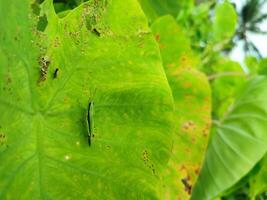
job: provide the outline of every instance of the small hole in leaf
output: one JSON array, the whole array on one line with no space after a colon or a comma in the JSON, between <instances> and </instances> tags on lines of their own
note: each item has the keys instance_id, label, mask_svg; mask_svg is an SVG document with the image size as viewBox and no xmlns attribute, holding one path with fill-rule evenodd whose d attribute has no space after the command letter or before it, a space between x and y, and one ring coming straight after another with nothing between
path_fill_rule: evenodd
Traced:
<instances>
[{"instance_id":1,"label":"small hole in leaf","mask_svg":"<svg viewBox=\"0 0 267 200\"><path fill-rule=\"evenodd\" d=\"M89 0L53 0L53 2L54 8L56 13L58 13L74 9L75 8L81 4Z\"/></svg>"},{"instance_id":2,"label":"small hole in leaf","mask_svg":"<svg viewBox=\"0 0 267 200\"><path fill-rule=\"evenodd\" d=\"M40 8L38 4L34 3L31 5L31 6L33 13L38 16L40 13Z\"/></svg>"},{"instance_id":3,"label":"small hole in leaf","mask_svg":"<svg viewBox=\"0 0 267 200\"><path fill-rule=\"evenodd\" d=\"M39 83L46 80L47 76L47 74L48 68L50 64L50 60L45 56L41 56L39 59L40 71L40 75L38 83Z\"/></svg>"},{"instance_id":4,"label":"small hole in leaf","mask_svg":"<svg viewBox=\"0 0 267 200\"><path fill-rule=\"evenodd\" d=\"M43 32L44 32L45 29L48 23L46 15L42 16L39 18L39 20L37 26L37 30Z\"/></svg>"},{"instance_id":5,"label":"small hole in leaf","mask_svg":"<svg viewBox=\"0 0 267 200\"><path fill-rule=\"evenodd\" d=\"M40 6L39 5L45 1L43 0L35 0L34 4L33 2L31 6L31 7L34 14L38 16L40 13Z\"/></svg>"},{"instance_id":6,"label":"small hole in leaf","mask_svg":"<svg viewBox=\"0 0 267 200\"><path fill-rule=\"evenodd\" d=\"M0 147L5 145L6 143L6 135L5 134L0 132Z\"/></svg>"},{"instance_id":7,"label":"small hole in leaf","mask_svg":"<svg viewBox=\"0 0 267 200\"><path fill-rule=\"evenodd\" d=\"M186 177L186 178L181 179L182 184L183 182L184 187L184 191L188 193L190 196L192 189L192 185L190 183L190 177Z\"/></svg>"},{"instance_id":8,"label":"small hole in leaf","mask_svg":"<svg viewBox=\"0 0 267 200\"><path fill-rule=\"evenodd\" d=\"M92 30L92 34L93 32L96 36L100 37L101 33L95 28Z\"/></svg>"}]
</instances>

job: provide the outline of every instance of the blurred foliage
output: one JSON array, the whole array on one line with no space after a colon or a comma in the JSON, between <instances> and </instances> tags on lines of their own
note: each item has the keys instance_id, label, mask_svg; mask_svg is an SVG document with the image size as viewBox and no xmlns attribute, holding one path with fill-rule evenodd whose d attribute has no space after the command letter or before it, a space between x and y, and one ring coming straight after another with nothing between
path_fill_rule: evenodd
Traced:
<instances>
[{"instance_id":1,"label":"blurred foliage","mask_svg":"<svg viewBox=\"0 0 267 200\"><path fill-rule=\"evenodd\" d=\"M175 17L179 11L183 10L187 10L189 8L193 7L194 3L194 1L192 0L178 0L180 1L174 0L138 0L148 19L149 23L151 23L156 19L159 17L164 15L169 14Z\"/></svg>"},{"instance_id":2,"label":"blurred foliage","mask_svg":"<svg viewBox=\"0 0 267 200\"><path fill-rule=\"evenodd\" d=\"M168 43L172 43L176 42L180 43L181 47L191 45L191 50L188 49L189 55L194 55L197 59L194 65L199 69L207 74L209 79L212 90L213 108L212 110L214 123L224 118L244 86L249 80L258 75L267 75L267 58L262 58L260 53L255 44L250 40L249 33L265 34L264 30L261 30L260 25L267 17L267 12L262 9L267 0L246 0L242 6L241 10L237 11L234 3L229 0L218 1L214 0L181 1L169 0L165 1L139 0L146 15L147 15L149 23L153 22L160 16L169 14L176 18L176 21L180 28L180 32L183 32L186 36L181 36L175 39L170 36ZM267 162L260 161L248 174L222 194L224 200L239 200L254 199L258 200L267 199L266 189L267 181L265 177ZM246 56L242 64L233 61L228 57L232 50L240 40L244 43L244 50ZM179 50L170 48L161 52L166 60L170 54L179 58L181 54ZM216 131L213 127L210 135L214 135ZM188 66L188 63L180 63L180 65ZM165 23L167 30L169 26Z\"/></svg>"},{"instance_id":3,"label":"blurred foliage","mask_svg":"<svg viewBox=\"0 0 267 200\"><path fill-rule=\"evenodd\" d=\"M261 168L259 172L254 176L252 176L249 182L250 184L250 195L252 199L258 197L259 200L265 196L266 198L267 190L267 154L259 164ZM263 197L260 197L261 196Z\"/></svg>"},{"instance_id":4,"label":"blurred foliage","mask_svg":"<svg viewBox=\"0 0 267 200\"><path fill-rule=\"evenodd\" d=\"M204 157L209 138L208 135L211 122L211 93L208 79L205 74L197 70L196 67L200 61L197 58L190 46L190 40L186 37L184 32L171 15L167 15L157 19L151 27L159 46L165 71L173 94L175 108L174 109L175 130L174 141L171 160L168 165L167 172L164 180L167 185L165 195L162 199L189 199L192 191L192 187L195 183ZM188 148L193 145L195 148Z\"/></svg>"},{"instance_id":5,"label":"blurred foliage","mask_svg":"<svg viewBox=\"0 0 267 200\"><path fill-rule=\"evenodd\" d=\"M260 34L267 34L267 30L262 30L260 26L260 25L263 21L267 19L267 15L266 11L263 10L264 5L266 2L266 0L246 0L246 1L241 10L239 14L239 25L237 31L237 40L242 40L244 43L244 51L248 54L253 54L261 58L262 56L257 47L249 38L248 35L249 33Z\"/></svg>"},{"instance_id":6,"label":"blurred foliage","mask_svg":"<svg viewBox=\"0 0 267 200\"><path fill-rule=\"evenodd\" d=\"M242 88L246 81L246 75L239 63L229 60L224 59L222 58L214 67L213 65L213 70L214 74L209 76L209 78L211 82L213 95L213 115L215 119L219 119L223 117L232 103L234 102L236 96L241 88Z\"/></svg>"}]
</instances>

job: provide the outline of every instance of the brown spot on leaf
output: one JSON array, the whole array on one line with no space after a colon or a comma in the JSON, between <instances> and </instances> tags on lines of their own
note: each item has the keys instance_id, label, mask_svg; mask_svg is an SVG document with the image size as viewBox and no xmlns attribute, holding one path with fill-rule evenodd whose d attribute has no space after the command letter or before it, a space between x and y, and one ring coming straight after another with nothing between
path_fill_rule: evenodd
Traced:
<instances>
[{"instance_id":1,"label":"brown spot on leaf","mask_svg":"<svg viewBox=\"0 0 267 200\"><path fill-rule=\"evenodd\" d=\"M6 143L7 138L5 134L2 132L0 132L0 147L5 145Z\"/></svg>"},{"instance_id":2,"label":"brown spot on leaf","mask_svg":"<svg viewBox=\"0 0 267 200\"><path fill-rule=\"evenodd\" d=\"M142 160L143 158L144 162L147 162L149 160L148 155L147 149L146 151L145 149L142 153Z\"/></svg>"},{"instance_id":3,"label":"brown spot on leaf","mask_svg":"<svg viewBox=\"0 0 267 200\"><path fill-rule=\"evenodd\" d=\"M159 44L159 48L162 49L167 47L163 44Z\"/></svg>"},{"instance_id":4,"label":"brown spot on leaf","mask_svg":"<svg viewBox=\"0 0 267 200\"><path fill-rule=\"evenodd\" d=\"M160 34L156 34L155 37L156 41L160 41Z\"/></svg>"},{"instance_id":5,"label":"brown spot on leaf","mask_svg":"<svg viewBox=\"0 0 267 200\"><path fill-rule=\"evenodd\" d=\"M185 166L182 164L180 168L181 171L186 171L187 170Z\"/></svg>"},{"instance_id":6,"label":"brown spot on leaf","mask_svg":"<svg viewBox=\"0 0 267 200\"><path fill-rule=\"evenodd\" d=\"M189 88L192 88L192 83L187 81L183 83L183 88L187 88L185 89Z\"/></svg>"},{"instance_id":7,"label":"brown spot on leaf","mask_svg":"<svg viewBox=\"0 0 267 200\"><path fill-rule=\"evenodd\" d=\"M183 182L185 192L186 192L190 195L192 191L192 184L190 182L190 178L188 175L188 177L181 179L182 184Z\"/></svg>"},{"instance_id":8,"label":"brown spot on leaf","mask_svg":"<svg viewBox=\"0 0 267 200\"><path fill-rule=\"evenodd\" d=\"M186 56L182 56L181 59L182 62L184 62L188 59L187 58Z\"/></svg>"},{"instance_id":9,"label":"brown spot on leaf","mask_svg":"<svg viewBox=\"0 0 267 200\"><path fill-rule=\"evenodd\" d=\"M40 75L38 83L40 83L46 80L47 76L48 69L50 62L46 56L41 56L39 59L39 64L41 69L40 70Z\"/></svg>"},{"instance_id":10,"label":"brown spot on leaf","mask_svg":"<svg viewBox=\"0 0 267 200\"><path fill-rule=\"evenodd\" d=\"M156 175L156 170L153 163L150 161L148 151L145 149L142 153L142 159L144 162L146 166L147 167L151 170L154 175Z\"/></svg>"},{"instance_id":11,"label":"brown spot on leaf","mask_svg":"<svg viewBox=\"0 0 267 200\"><path fill-rule=\"evenodd\" d=\"M202 133L204 137L208 137L210 129L210 123L207 123L204 127L202 131Z\"/></svg>"},{"instance_id":12,"label":"brown spot on leaf","mask_svg":"<svg viewBox=\"0 0 267 200\"><path fill-rule=\"evenodd\" d=\"M186 146L185 151L186 153L190 153L191 151L191 149L187 147Z\"/></svg>"},{"instance_id":13,"label":"brown spot on leaf","mask_svg":"<svg viewBox=\"0 0 267 200\"><path fill-rule=\"evenodd\" d=\"M199 175L200 169L198 166L194 171L196 175Z\"/></svg>"},{"instance_id":14,"label":"brown spot on leaf","mask_svg":"<svg viewBox=\"0 0 267 200\"><path fill-rule=\"evenodd\" d=\"M172 68L176 65L173 63L171 63L167 65L168 67Z\"/></svg>"},{"instance_id":15,"label":"brown spot on leaf","mask_svg":"<svg viewBox=\"0 0 267 200\"><path fill-rule=\"evenodd\" d=\"M184 123L183 122L182 129L181 127L182 131L188 132L189 131L191 131L195 129L195 123L192 121L188 121Z\"/></svg>"},{"instance_id":16,"label":"brown spot on leaf","mask_svg":"<svg viewBox=\"0 0 267 200\"><path fill-rule=\"evenodd\" d=\"M59 37L55 37L54 42L54 47L59 47L60 46L60 42Z\"/></svg>"},{"instance_id":17,"label":"brown spot on leaf","mask_svg":"<svg viewBox=\"0 0 267 200\"><path fill-rule=\"evenodd\" d=\"M11 83L12 81L11 77L8 75L5 76L5 81L7 85Z\"/></svg>"}]
</instances>

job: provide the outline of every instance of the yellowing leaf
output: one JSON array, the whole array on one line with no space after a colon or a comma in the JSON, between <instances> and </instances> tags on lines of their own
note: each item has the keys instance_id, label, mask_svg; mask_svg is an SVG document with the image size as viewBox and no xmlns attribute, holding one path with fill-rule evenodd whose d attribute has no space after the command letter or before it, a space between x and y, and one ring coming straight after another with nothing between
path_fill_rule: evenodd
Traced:
<instances>
[{"instance_id":1,"label":"yellowing leaf","mask_svg":"<svg viewBox=\"0 0 267 200\"><path fill-rule=\"evenodd\" d=\"M184 200L189 198L200 169L206 148L209 136L210 119L211 109L211 95L209 83L206 76L202 73L194 69L198 61L190 48L190 44L172 16L164 16L155 21L152 27L155 36L159 44L164 66L174 99L175 109L175 115L174 119L175 125L175 135L173 141L171 156L164 180L164 195L161 199L179 199Z\"/></svg>"}]
</instances>

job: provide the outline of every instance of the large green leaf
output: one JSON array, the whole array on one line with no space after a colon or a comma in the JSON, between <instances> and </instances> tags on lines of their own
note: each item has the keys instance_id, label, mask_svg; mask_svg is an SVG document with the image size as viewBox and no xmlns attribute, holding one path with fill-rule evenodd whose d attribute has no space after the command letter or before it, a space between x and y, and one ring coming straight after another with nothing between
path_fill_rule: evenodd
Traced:
<instances>
[{"instance_id":1,"label":"large green leaf","mask_svg":"<svg viewBox=\"0 0 267 200\"><path fill-rule=\"evenodd\" d=\"M162 67L158 49L141 9L136 0L89 1L69 12L66 17L59 19L54 11L52 0L46 0L40 7L37 0L33 5L31 0L0 1L0 146L0 199L97 199L158 199L161 176L166 167L170 153L172 137L173 100L169 86ZM95 104L90 110L92 140L90 147L87 140L88 128L86 117L89 101Z\"/></svg>"},{"instance_id":2,"label":"large green leaf","mask_svg":"<svg viewBox=\"0 0 267 200\"><path fill-rule=\"evenodd\" d=\"M205 161L192 195L192 200L206 200L213 199L234 184L250 171L257 162L263 157L267 149L266 141L267 142L266 132L267 128L267 78L260 76L249 81L240 96L235 102L228 114L216 128L216 132L210 142L206 155Z\"/></svg>"},{"instance_id":3,"label":"large green leaf","mask_svg":"<svg viewBox=\"0 0 267 200\"><path fill-rule=\"evenodd\" d=\"M205 75L194 68L198 60L194 55L190 47L190 43L182 31L176 23L172 16L163 16L155 21L152 25L152 29L159 44L163 62L167 77L172 90L175 106L175 133L172 150L172 156L167 169L164 181L166 191L161 199L181 199L185 200L190 198L192 186L195 182L204 157L204 153L207 145L210 122L211 102L211 94L208 80Z\"/></svg>"}]
</instances>

